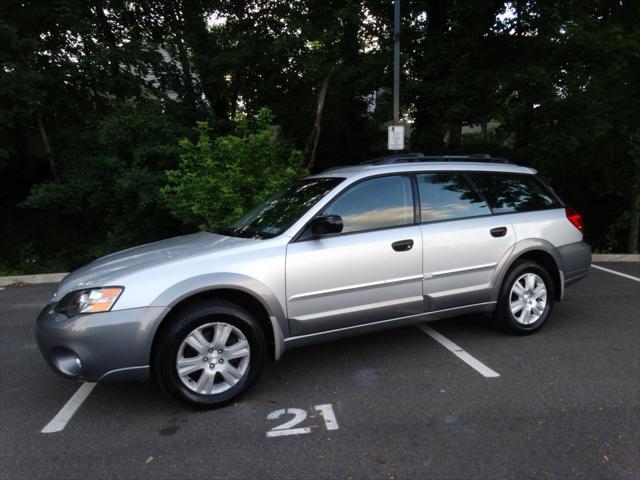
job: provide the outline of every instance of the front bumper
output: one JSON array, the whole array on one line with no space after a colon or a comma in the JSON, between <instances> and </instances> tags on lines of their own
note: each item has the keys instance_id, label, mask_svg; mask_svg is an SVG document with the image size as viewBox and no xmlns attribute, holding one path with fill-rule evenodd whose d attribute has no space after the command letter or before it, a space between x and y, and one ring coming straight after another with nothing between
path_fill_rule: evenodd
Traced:
<instances>
[{"instance_id":1,"label":"front bumper","mask_svg":"<svg viewBox=\"0 0 640 480\"><path fill-rule=\"evenodd\" d=\"M50 367L61 376L90 382L120 380L144 380L148 378L151 347L155 330L159 320L164 314L166 308L160 307L139 308L81 315L71 318L53 311L53 304L49 304L40 313L37 320L36 337L39 348Z\"/></svg>"}]
</instances>

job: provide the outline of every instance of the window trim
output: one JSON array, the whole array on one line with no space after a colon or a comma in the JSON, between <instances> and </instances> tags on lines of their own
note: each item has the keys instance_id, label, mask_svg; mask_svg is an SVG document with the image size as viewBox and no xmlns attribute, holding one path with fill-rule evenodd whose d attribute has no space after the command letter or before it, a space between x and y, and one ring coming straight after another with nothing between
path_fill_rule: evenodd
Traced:
<instances>
[{"instance_id":1,"label":"window trim","mask_svg":"<svg viewBox=\"0 0 640 480\"><path fill-rule=\"evenodd\" d=\"M294 243L308 241L318 239L313 237L307 238L301 238L304 234L311 223L316 217L320 216L322 212L328 208L338 199L360 183L371 180L388 177L407 177L411 185L411 192L413 203L413 222L409 224L380 227L370 229L326 235L320 238L332 238L350 235L403 228L419 225L420 212L417 193L414 189L415 175L411 172L390 172L385 174L374 175L359 179L348 185L327 202L327 204L323 206L321 211L308 220L298 232L293 237L289 243Z\"/></svg>"},{"instance_id":2,"label":"window trim","mask_svg":"<svg viewBox=\"0 0 640 480\"><path fill-rule=\"evenodd\" d=\"M322 238L331 238L342 236L416 226L429 225L447 222L461 221L499 216L525 214L540 211L563 209L567 206L553 189L549 187L534 174L515 172L509 172L490 170L425 170L423 171L406 171L383 173L362 178L348 185L326 204L322 210L328 207L343 194L356 185L365 181L390 176L404 176L410 178L413 186L414 220L412 224L385 227L323 236ZM421 174L438 174L436 173L451 174L461 174L465 176L474 190L485 202L491 212L483 215L437 220L429 222L421 222L422 216L417 176ZM494 212L488 200L473 178L473 174L482 174L485 173L520 176L532 178L557 201L559 205L543 208L523 211L501 212ZM293 243L313 240L316 238L299 238L304 234L310 223L321 213L319 212L308 220L292 238L289 243Z\"/></svg>"},{"instance_id":3,"label":"window trim","mask_svg":"<svg viewBox=\"0 0 640 480\"><path fill-rule=\"evenodd\" d=\"M474 180L472 176L469 172L465 172L464 174L467 179L467 180L472 187L479 195L483 200L489 209L491 215L497 214L495 213L491 205L483 191L482 191Z\"/></svg>"}]
</instances>

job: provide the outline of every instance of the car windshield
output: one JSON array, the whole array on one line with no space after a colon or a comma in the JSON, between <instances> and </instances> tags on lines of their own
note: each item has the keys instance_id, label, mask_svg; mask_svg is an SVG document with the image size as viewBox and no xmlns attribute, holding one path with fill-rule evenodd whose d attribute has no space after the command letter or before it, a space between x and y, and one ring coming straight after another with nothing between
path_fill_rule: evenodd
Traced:
<instances>
[{"instance_id":1,"label":"car windshield","mask_svg":"<svg viewBox=\"0 0 640 480\"><path fill-rule=\"evenodd\" d=\"M256 208L241 219L229 227L220 229L218 233L229 236L252 238L270 238L278 235L287 229L307 211L329 192L345 179L328 176L327 178L310 178L295 183L284 192L273 197Z\"/></svg>"}]
</instances>

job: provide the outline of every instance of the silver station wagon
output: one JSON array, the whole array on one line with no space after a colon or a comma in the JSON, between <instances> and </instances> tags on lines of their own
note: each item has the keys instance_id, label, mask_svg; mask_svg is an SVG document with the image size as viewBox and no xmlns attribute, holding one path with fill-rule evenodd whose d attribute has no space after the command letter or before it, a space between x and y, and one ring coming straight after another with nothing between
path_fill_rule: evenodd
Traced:
<instances>
[{"instance_id":1,"label":"silver station wagon","mask_svg":"<svg viewBox=\"0 0 640 480\"><path fill-rule=\"evenodd\" d=\"M588 275L592 251L583 241L582 218L536 177L535 170L490 157L427 157L420 155L400 155L374 160L366 164L337 168L303 179L217 234L202 232L137 247L103 257L67 275L37 321L37 342L50 367L60 375L85 381L144 380L152 376L170 396L201 406L217 407L240 394L256 379L268 355L277 361L287 349L319 342L469 313L490 313L501 327L514 334L530 334L540 329L550 317L554 301L561 300L567 287Z\"/></svg>"}]
</instances>

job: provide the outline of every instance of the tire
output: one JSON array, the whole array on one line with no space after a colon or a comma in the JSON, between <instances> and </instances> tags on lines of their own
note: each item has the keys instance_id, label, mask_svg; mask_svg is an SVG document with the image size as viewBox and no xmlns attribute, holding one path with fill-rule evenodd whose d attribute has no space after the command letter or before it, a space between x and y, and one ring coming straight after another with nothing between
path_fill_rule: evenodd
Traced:
<instances>
[{"instance_id":1,"label":"tire","mask_svg":"<svg viewBox=\"0 0 640 480\"><path fill-rule=\"evenodd\" d=\"M154 352L153 369L157 382L165 393L173 398L201 408L214 408L224 405L242 393L255 381L264 363L266 352L266 344L263 332L257 322L250 313L237 305L223 300L207 300L191 305L176 313L168 328L163 331ZM177 361L181 362L182 376L178 371ZM226 340L222 343L226 333Z\"/></svg>"},{"instance_id":2,"label":"tire","mask_svg":"<svg viewBox=\"0 0 640 480\"><path fill-rule=\"evenodd\" d=\"M531 334L541 329L548 320L553 308L554 298L554 284L551 276L544 266L536 262L528 260L517 261L508 273L502 285L496 310L494 314L494 320L497 326L511 334L524 335ZM543 299L541 285L546 292ZM512 303L515 307L512 312Z\"/></svg>"}]
</instances>

